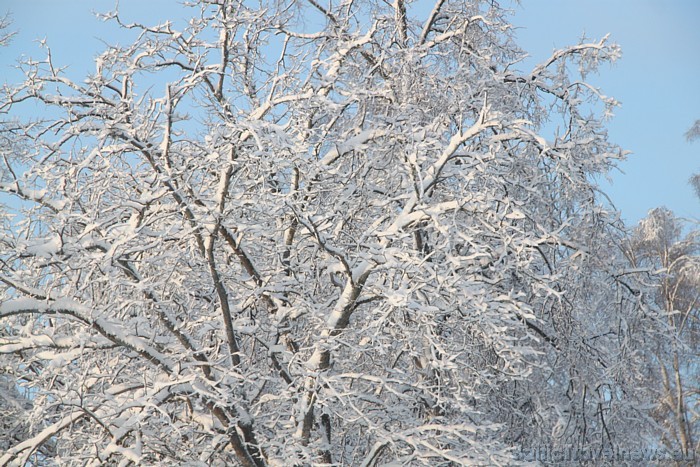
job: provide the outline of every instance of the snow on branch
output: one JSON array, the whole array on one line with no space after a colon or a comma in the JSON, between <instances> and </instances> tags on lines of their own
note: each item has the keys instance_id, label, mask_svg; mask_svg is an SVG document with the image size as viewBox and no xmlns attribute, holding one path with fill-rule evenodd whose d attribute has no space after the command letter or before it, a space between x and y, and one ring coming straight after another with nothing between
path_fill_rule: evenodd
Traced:
<instances>
[{"instance_id":1,"label":"snow on branch","mask_svg":"<svg viewBox=\"0 0 700 467\"><path fill-rule=\"evenodd\" d=\"M93 327L108 339L119 345L126 347L140 354L153 363L158 365L169 373L174 371L175 365L170 359L156 350L144 339L133 335L125 331L118 323L109 321L103 318L96 318L92 316L92 310L88 307L69 299L60 299L50 302L42 301L32 298L25 297L4 301L0 306L0 318L24 314L54 314L71 316L86 324Z\"/></svg>"}]
</instances>

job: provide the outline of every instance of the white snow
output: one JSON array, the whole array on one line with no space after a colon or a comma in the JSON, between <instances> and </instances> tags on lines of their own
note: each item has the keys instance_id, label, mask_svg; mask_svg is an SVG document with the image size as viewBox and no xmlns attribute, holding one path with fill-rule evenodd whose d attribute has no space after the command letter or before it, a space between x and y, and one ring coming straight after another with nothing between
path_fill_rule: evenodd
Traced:
<instances>
[{"instance_id":1,"label":"white snow","mask_svg":"<svg viewBox=\"0 0 700 467\"><path fill-rule=\"evenodd\" d=\"M58 253L62 247L62 238L57 234L39 240L31 244L27 245L26 250L29 254L44 258L49 258Z\"/></svg>"}]
</instances>

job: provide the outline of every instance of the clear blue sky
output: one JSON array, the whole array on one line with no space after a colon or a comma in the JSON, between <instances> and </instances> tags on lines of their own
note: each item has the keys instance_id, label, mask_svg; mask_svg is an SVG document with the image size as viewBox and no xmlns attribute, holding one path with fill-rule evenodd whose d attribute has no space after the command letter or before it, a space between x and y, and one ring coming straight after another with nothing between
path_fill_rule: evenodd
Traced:
<instances>
[{"instance_id":1,"label":"clear blue sky","mask_svg":"<svg viewBox=\"0 0 700 467\"><path fill-rule=\"evenodd\" d=\"M663 205L672 209L680 216L700 218L700 202L687 182L689 175L700 170L700 142L686 143L683 134L700 115L700 0L522 0L522 5L514 6L515 14L513 20L521 45L536 60L546 59L553 49L575 43L584 33L591 38L598 38L608 33L623 48L623 57L615 66L602 68L598 75L590 78L596 86L622 103L609 127L611 139L634 153L621 166L622 172L612 173L613 184L603 186L630 225L644 216L649 209ZM118 36L113 25L99 22L91 15L91 10L106 11L114 6L113 0L0 0L0 12L10 11L18 34L9 48L0 51L0 82L17 80L17 75L8 68L20 54L38 57L43 56L33 39L47 38L56 64L67 64L76 79L92 68L91 59L100 48L100 38L109 41ZM176 0L120 0L126 19L178 20L179 9Z\"/></svg>"}]
</instances>

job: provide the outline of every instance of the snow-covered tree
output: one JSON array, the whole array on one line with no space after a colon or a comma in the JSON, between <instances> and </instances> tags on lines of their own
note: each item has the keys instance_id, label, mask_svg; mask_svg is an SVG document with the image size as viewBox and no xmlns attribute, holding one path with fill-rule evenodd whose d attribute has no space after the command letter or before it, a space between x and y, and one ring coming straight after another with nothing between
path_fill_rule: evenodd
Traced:
<instances>
[{"instance_id":1,"label":"snow-covered tree","mask_svg":"<svg viewBox=\"0 0 700 467\"><path fill-rule=\"evenodd\" d=\"M686 133L686 137L688 141L697 141L700 137L700 120L697 120ZM696 173L691 176L689 181L691 185L694 189L699 200L700 198L700 173Z\"/></svg>"},{"instance_id":2,"label":"snow-covered tree","mask_svg":"<svg viewBox=\"0 0 700 467\"><path fill-rule=\"evenodd\" d=\"M30 423L29 414L31 410L31 399L21 392L15 370L20 362L9 359L0 361L0 434L0 452L4 452L14 445L27 437L30 429ZM5 112L0 109L0 155L7 157L13 154L18 155L23 149L14 132L19 128L6 118ZM12 38L11 23L7 15L0 19L0 47L6 46ZM4 230L11 229L11 221L5 210L0 210L0 220L4 225ZM0 345L3 345L8 335L8 329L0 326ZM40 455L46 455L51 443L48 443L38 449ZM0 271L5 270L4 256L0 253ZM0 242L0 252L8 250L11 246ZM5 199L0 192L0 202ZM0 181L2 177L4 172L0 172Z\"/></svg>"},{"instance_id":3,"label":"snow-covered tree","mask_svg":"<svg viewBox=\"0 0 700 467\"><path fill-rule=\"evenodd\" d=\"M622 234L616 214L603 206L593 177L606 173L624 154L607 139L604 121L614 102L584 80L599 65L616 59L620 51L605 38L559 50L532 71L518 68L524 54L514 42L506 11L492 0L381 3L372 1L300 2L200 0L191 5L189 22L145 26L108 13L105 18L134 33L132 45L108 47L95 61L95 71L83 80L71 80L50 57L24 63L26 82L6 91L3 108L9 111L34 101L46 119L26 123L20 136L29 152L3 151L1 188L15 199L0 234L0 348L17 386L30 394L32 426L0 456L0 463L248 465L508 464L526 447L542 444L600 450L640 436L647 424L640 384L643 367L637 348L657 326L631 271L616 253Z\"/></svg>"},{"instance_id":4,"label":"snow-covered tree","mask_svg":"<svg viewBox=\"0 0 700 467\"><path fill-rule=\"evenodd\" d=\"M651 340L648 350L650 372L649 387L656 392L658 404L654 414L662 428L661 440L668 449L680 451L685 457L692 456L700 447L700 398L700 375L698 346L700 339L700 232L693 230L666 208L657 208L641 221L630 240L629 254L635 264L655 272L650 278L654 288L656 305L665 312L667 327L671 330L670 338Z\"/></svg>"}]
</instances>

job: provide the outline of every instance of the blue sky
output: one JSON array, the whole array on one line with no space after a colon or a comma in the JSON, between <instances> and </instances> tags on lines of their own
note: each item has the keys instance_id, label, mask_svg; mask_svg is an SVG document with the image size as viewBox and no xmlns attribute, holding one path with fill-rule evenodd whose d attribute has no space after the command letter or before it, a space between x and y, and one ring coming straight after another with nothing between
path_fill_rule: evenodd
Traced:
<instances>
[{"instance_id":1,"label":"blue sky","mask_svg":"<svg viewBox=\"0 0 700 467\"><path fill-rule=\"evenodd\" d=\"M683 217L700 218L700 203L687 181L691 174L700 170L700 142L692 144L685 141L684 133L700 115L700 26L700 0L522 0L520 7L515 4L513 20L521 46L531 54L533 60L545 60L554 48L576 43L582 35L597 39L608 33L623 49L623 58L613 66L601 68L599 75L589 77L593 83L622 103L608 127L611 139L633 153L612 176L612 185L602 182L604 188L629 224L636 223L649 209L664 205ZM113 0L0 0L0 12L9 11L13 19L13 28L19 31L10 47L0 51L0 82L17 80L18 76L9 68L20 54L43 57L34 39L45 38L50 46L55 63L70 65L70 74L77 78L93 68L91 59L101 47L101 41L122 40L113 25L98 22L90 11L107 11L114 6ZM176 0L120 0L126 19L177 20Z\"/></svg>"}]
</instances>

